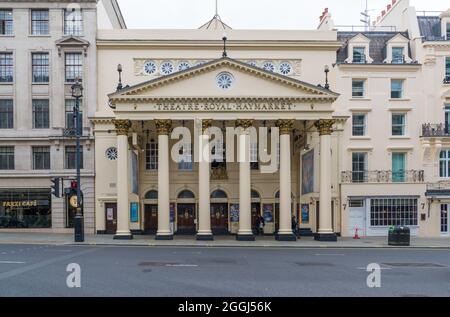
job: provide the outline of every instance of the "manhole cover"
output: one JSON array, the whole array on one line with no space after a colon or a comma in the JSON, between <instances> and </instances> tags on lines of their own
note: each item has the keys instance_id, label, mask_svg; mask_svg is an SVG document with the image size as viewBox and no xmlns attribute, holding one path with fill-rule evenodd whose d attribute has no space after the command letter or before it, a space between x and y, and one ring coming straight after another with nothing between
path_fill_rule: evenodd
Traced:
<instances>
[{"instance_id":1,"label":"manhole cover","mask_svg":"<svg viewBox=\"0 0 450 317\"><path fill-rule=\"evenodd\" d=\"M381 263L384 265L392 267L402 267L421 268L447 268L448 266L435 263Z\"/></svg>"},{"instance_id":2,"label":"manhole cover","mask_svg":"<svg viewBox=\"0 0 450 317\"><path fill-rule=\"evenodd\" d=\"M332 267L333 265L332 263L316 262L296 262L297 265L303 267Z\"/></svg>"}]
</instances>

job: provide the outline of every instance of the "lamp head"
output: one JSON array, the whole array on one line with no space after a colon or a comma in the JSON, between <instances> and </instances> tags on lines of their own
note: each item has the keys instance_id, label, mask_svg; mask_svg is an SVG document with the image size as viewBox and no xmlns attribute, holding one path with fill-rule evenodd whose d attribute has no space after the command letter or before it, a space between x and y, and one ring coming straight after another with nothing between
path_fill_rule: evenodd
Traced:
<instances>
[{"instance_id":1,"label":"lamp head","mask_svg":"<svg viewBox=\"0 0 450 317\"><path fill-rule=\"evenodd\" d=\"M83 87L81 83L79 78L77 77L74 84L73 84L71 88L72 92L72 97L77 98L81 98L83 95Z\"/></svg>"}]
</instances>

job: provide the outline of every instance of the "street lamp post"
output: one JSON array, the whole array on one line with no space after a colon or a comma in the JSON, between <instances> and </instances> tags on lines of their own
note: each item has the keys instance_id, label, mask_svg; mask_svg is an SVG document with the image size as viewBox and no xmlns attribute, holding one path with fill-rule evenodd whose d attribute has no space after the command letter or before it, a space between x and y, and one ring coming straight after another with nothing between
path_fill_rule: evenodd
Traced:
<instances>
[{"instance_id":1,"label":"street lamp post","mask_svg":"<svg viewBox=\"0 0 450 317\"><path fill-rule=\"evenodd\" d=\"M75 83L71 86L72 92L72 97L75 98L74 115L75 126L76 144L76 174L77 184L76 188L77 194L77 203L75 219L74 228L75 226L75 242L84 242L84 218L81 209L82 200L81 195L81 153L80 140L82 132L81 130L79 104L81 99L83 95L83 87L78 78L77 78Z\"/></svg>"}]
</instances>

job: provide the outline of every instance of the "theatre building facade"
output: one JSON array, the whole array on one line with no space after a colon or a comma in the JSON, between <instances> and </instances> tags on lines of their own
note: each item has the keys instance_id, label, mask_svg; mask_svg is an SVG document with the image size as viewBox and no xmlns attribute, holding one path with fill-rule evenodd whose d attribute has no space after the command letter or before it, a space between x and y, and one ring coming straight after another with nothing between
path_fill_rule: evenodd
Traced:
<instances>
[{"instance_id":1,"label":"theatre building facade","mask_svg":"<svg viewBox=\"0 0 450 317\"><path fill-rule=\"evenodd\" d=\"M229 29L217 20L210 23L217 23L215 29L156 31L127 30L110 32L100 30L98 39L99 83L99 107L94 119L96 142L96 228L99 233L115 234L115 238L130 238L133 233L155 234L157 239L171 239L174 234L191 234L202 240L207 240L218 234L236 234L240 240L252 240L258 216L265 219L264 233L282 240L295 240L292 230L292 215L296 216L303 231L323 240L335 240L340 227L337 156L340 131L346 118L334 115L333 104L339 96L326 85L325 65L332 65L339 47L334 31L238 31ZM196 154L210 141L205 160L196 160ZM263 162L261 153L274 156L277 161L269 172L271 161ZM190 131L191 138L180 141L179 128ZM223 31L218 26L225 28L228 39L222 43ZM173 151L182 156L178 162L173 159ZM271 146L272 134L280 137ZM213 138L213 134L222 134L224 139ZM118 63L123 71L119 82ZM226 137L230 130L234 137ZM268 141L262 142L264 133ZM219 150L224 154L220 160Z\"/></svg>"}]
</instances>

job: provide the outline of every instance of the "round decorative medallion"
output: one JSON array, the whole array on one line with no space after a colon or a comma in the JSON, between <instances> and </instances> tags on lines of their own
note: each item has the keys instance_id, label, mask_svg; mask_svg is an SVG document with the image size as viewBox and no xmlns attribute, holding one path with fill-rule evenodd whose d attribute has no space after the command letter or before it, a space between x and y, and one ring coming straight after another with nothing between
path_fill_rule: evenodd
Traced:
<instances>
[{"instance_id":1,"label":"round decorative medallion","mask_svg":"<svg viewBox=\"0 0 450 317\"><path fill-rule=\"evenodd\" d=\"M251 60L251 61L246 62L251 66L256 67L258 66L256 61Z\"/></svg>"},{"instance_id":2,"label":"round decorative medallion","mask_svg":"<svg viewBox=\"0 0 450 317\"><path fill-rule=\"evenodd\" d=\"M289 75L292 71L292 67L290 63L288 62L282 62L279 66L279 72L284 75Z\"/></svg>"},{"instance_id":3,"label":"round decorative medallion","mask_svg":"<svg viewBox=\"0 0 450 317\"><path fill-rule=\"evenodd\" d=\"M273 72L275 71L275 67L274 63L270 61L266 61L266 63L265 61L262 67L265 71Z\"/></svg>"},{"instance_id":4,"label":"round decorative medallion","mask_svg":"<svg viewBox=\"0 0 450 317\"><path fill-rule=\"evenodd\" d=\"M183 71L188 69L192 66L188 63L190 62L185 61L181 61L178 65L178 71Z\"/></svg>"},{"instance_id":5,"label":"round decorative medallion","mask_svg":"<svg viewBox=\"0 0 450 317\"><path fill-rule=\"evenodd\" d=\"M117 148L113 147L107 149L105 154L107 159L111 161L113 161L117 160L118 156Z\"/></svg>"},{"instance_id":6,"label":"round decorative medallion","mask_svg":"<svg viewBox=\"0 0 450 317\"><path fill-rule=\"evenodd\" d=\"M221 72L216 78L216 82L218 87L224 90L230 89L234 81L234 78L230 73L226 72Z\"/></svg>"},{"instance_id":7,"label":"round decorative medallion","mask_svg":"<svg viewBox=\"0 0 450 317\"><path fill-rule=\"evenodd\" d=\"M151 61L146 61L143 67L145 74L149 75L153 75L156 72L157 68L155 62Z\"/></svg>"},{"instance_id":8,"label":"round decorative medallion","mask_svg":"<svg viewBox=\"0 0 450 317\"><path fill-rule=\"evenodd\" d=\"M197 62L196 60L195 66L199 66L206 63L206 61L202 60L198 60Z\"/></svg>"},{"instance_id":9,"label":"round decorative medallion","mask_svg":"<svg viewBox=\"0 0 450 317\"><path fill-rule=\"evenodd\" d=\"M169 75L169 74L173 73L174 69L174 65L169 61L165 61L167 62L163 62L160 67L160 72L165 75Z\"/></svg>"}]
</instances>

